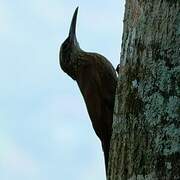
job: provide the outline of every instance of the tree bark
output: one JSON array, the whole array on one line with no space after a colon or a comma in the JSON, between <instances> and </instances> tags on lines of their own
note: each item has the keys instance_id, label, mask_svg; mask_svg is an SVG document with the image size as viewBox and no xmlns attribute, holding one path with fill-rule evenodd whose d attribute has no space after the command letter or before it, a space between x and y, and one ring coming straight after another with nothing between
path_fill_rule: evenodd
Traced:
<instances>
[{"instance_id":1,"label":"tree bark","mask_svg":"<svg viewBox=\"0 0 180 180\"><path fill-rule=\"evenodd\" d=\"M111 143L108 172L107 176L108 180L141 180L145 179L176 180L180 180L180 88L180 0L126 0L124 20L124 28L121 53L120 66L120 71L116 95L113 124L113 131Z\"/></svg>"}]
</instances>

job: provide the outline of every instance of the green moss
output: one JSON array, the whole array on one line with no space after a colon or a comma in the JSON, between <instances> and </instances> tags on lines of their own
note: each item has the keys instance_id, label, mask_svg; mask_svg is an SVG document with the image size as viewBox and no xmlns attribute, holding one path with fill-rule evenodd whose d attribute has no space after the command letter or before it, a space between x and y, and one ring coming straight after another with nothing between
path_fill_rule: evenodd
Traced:
<instances>
[{"instance_id":1,"label":"green moss","mask_svg":"<svg viewBox=\"0 0 180 180\"><path fill-rule=\"evenodd\" d=\"M150 125L150 126L154 127L161 122L161 116L163 113L164 112L162 107L165 105L164 102L164 98L160 93L156 92L155 93L148 97L147 98L146 100L151 103L147 103L145 107L145 116L146 120Z\"/></svg>"},{"instance_id":2,"label":"green moss","mask_svg":"<svg viewBox=\"0 0 180 180\"><path fill-rule=\"evenodd\" d=\"M170 169L168 170L172 169L172 167L171 162L166 162L165 164L167 169Z\"/></svg>"},{"instance_id":3,"label":"green moss","mask_svg":"<svg viewBox=\"0 0 180 180\"><path fill-rule=\"evenodd\" d=\"M168 118L170 118L174 119L180 117L179 111L180 103L180 99L178 97L174 96L170 96L169 99L169 100L166 107L166 111L168 114Z\"/></svg>"},{"instance_id":4,"label":"green moss","mask_svg":"<svg viewBox=\"0 0 180 180\"><path fill-rule=\"evenodd\" d=\"M165 0L168 4L169 6L173 6L175 4L180 3L180 0Z\"/></svg>"}]
</instances>

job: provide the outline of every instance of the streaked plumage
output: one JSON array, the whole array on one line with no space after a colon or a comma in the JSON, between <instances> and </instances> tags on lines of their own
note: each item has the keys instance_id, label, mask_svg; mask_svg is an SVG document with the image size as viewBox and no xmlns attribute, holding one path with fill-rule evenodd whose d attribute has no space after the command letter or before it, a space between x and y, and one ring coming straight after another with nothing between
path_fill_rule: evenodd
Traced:
<instances>
[{"instance_id":1,"label":"streaked plumage","mask_svg":"<svg viewBox=\"0 0 180 180\"><path fill-rule=\"evenodd\" d=\"M65 40L61 46L60 53L60 65L63 71L69 75L73 79L77 82L84 99L93 127L97 135L100 139L102 144L103 152L104 150L106 169L107 169L110 140L112 132L112 126L114 103L115 95L117 80L116 72L111 63L103 56L99 54L86 52L81 49L77 41L75 31L76 27L76 23L78 8L76 8L71 24L68 38Z\"/></svg>"}]
</instances>

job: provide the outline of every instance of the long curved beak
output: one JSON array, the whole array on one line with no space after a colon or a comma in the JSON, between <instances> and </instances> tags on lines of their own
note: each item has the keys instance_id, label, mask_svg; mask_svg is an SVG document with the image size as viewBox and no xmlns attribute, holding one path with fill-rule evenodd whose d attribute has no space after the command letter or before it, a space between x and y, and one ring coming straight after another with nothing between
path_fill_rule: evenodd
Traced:
<instances>
[{"instance_id":1,"label":"long curved beak","mask_svg":"<svg viewBox=\"0 0 180 180\"><path fill-rule=\"evenodd\" d=\"M79 8L78 6L75 10L71 23L70 30L69 31L69 35L70 41L74 41L72 42L77 41L76 38L76 24L77 20L78 8Z\"/></svg>"}]
</instances>

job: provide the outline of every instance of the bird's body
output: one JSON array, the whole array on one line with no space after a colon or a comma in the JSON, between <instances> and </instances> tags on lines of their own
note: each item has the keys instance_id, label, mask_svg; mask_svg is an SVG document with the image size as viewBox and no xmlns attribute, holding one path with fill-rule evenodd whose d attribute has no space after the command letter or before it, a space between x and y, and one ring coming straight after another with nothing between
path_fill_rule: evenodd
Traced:
<instances>
[{"instance_id":1,"label":"bird's body","mask_svg":"<svg viewBox=\"0 0 180 180\"><path fill-rule=\"evenodd\" d=\"M98 54L94 53L86 53L83 55L81 55L79 61L87 62L79 66L78 74L76 80L83 96L85 101L90 118L94 129L97 135L100 139L102 143L103 150L104 150L106 165L107 166L108 157L109 151L110 141L112 130L113 111L114 105L114 98L116 87L117 79L115 71L112 66L106 58Z\"/></svg>"},{"instance_id":2,"label":"bird's body","mask_svg":"<svg viewBox=\"0 0 180 180\"><path fill-rule=\"evenodd\" d=\"M62 45L60 51L60 65L64 72L65 72L76 81L79 87L84 99L93 127L97 135L100 139L102 144L103 152L104 150L106 168L107 170L110 141L112 131L112 126L114 103L115 95L117 80L116 72L111 63L103 56L99 54L95 53L91 53L81 50L75 36L75 30L72 25L76 24L77 9L76 9L71 25L69 36ZM72 40L71 33L74 30L74 35Z\"/></svg>"}]
</instances>

